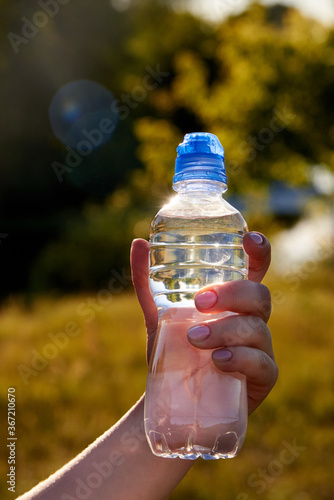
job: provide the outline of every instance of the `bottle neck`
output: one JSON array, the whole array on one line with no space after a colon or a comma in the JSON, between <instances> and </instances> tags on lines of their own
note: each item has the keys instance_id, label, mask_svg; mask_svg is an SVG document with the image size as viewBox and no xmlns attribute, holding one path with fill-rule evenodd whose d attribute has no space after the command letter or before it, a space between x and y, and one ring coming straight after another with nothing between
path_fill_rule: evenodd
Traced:
<instances>
[{"instance_id":1,"label":"bottle neck","mask_svg":"<svg viewBox=\"0 0 334 500\"><path fill-rule=\"evenodd\" d=\"M184 196L210 196L220 196L227 190L227 186L224 182L200 179L193 179L191 180L184 180L173 184L173 189L178 192L179 195Z\"/></svg>"}]
</instances>

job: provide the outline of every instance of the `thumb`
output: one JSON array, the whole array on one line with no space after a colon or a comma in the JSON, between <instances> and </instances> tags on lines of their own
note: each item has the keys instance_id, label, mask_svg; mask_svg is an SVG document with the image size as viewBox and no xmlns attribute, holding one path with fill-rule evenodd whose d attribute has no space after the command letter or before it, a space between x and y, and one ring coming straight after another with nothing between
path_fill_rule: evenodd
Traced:
<instances>
[{"instance_id":1,"label":"thumb","mask_svg":"<svg viewBox=\"0 0 334 500\"><path fill-rule=\"evenodd\" d=\"M158 314L157 309L149 289L148 277L149 271L149 243L143 239L136 239L132 242L130 258L132 274L132 279L134 287L138 300L143 312L148 335L148 340L149 344L156 331L158 323Z\"/></svg>"}]
</instances>

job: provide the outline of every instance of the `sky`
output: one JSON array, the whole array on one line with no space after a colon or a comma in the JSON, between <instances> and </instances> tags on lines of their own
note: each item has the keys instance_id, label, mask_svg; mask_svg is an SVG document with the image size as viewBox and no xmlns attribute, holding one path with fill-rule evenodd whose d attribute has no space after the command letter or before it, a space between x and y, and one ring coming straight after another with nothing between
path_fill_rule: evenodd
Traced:
<instances>
[{"instance_id":1,"label":"sky","mask_svg":"<svg viewBox=\"0 0 334 500\"><path fill-rule=\"evenodd\" d=\"M330 25L334 25L334 0L259 0L264 5L273 5L278 3L286 5L290 5L301 10L303 14L309 17L313 17L324 24ZM229 15L238 13L244 10L250 2L250 0L212 0L209 2L206 0L193 0L192 11L209 19L218 20Z\"/></svg>"}]
</instances>

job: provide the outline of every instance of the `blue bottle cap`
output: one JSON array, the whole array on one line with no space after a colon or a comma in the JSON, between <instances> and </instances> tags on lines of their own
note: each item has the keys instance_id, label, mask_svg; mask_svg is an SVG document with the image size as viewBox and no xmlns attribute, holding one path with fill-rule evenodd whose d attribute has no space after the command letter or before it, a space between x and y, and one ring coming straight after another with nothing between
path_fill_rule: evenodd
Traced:
<instances>
[{"instance_id":1,"label":"blue bottle cap","mask_svg":"<svg viewBox=\"0 0 334 500\"><path fill-rule=\"evenodd\" d=\"M219 181L226 184L227 180L225 168L224 155L224 150L219 140L214 134L203 132L197 132L186 134L183 141L177 148L177 156L175 166L175 175L173 179L174 184L180 181L198 179Z\"/></svg>"}]
</instances>

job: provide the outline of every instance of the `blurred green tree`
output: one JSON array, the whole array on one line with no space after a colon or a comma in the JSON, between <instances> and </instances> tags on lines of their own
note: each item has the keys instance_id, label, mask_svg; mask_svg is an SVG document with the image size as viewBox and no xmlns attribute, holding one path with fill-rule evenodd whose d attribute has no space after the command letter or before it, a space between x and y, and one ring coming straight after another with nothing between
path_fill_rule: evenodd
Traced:
<instances>
[{"instance_id":1,"label":"blurred green tree","mask_svg":"<svg viewBox=\"0 0 334 500\"><path fill-rule=\"evenodd\" d=\"M167 87L158 88L151 99L156 111L155 115L136 122L136 133L140 142L139 155L146 168L146 174L151 179L155 176L165 182L165 149L159 153L159 138L166 142L166 122L179 127L179 136L198 128L218 134L225 148L230 190L244 192L252 188L261 189L273 180L281 180L294 184L306 183L309 179L309 167L319 163L334 168L333 146L334 134L332 119L334 112L333 66L334 60L334 31L312 20L304 18L298 11L290 8L267 8L253 3L247 11L222 23L210 38L198 42L196 50L188 50L181 46L173 55L172 70L174 75ZM194 117L194 123L179 123L176 117L185 112ZM177 132L167 135L174 144Z\"/></svg>"},{"instance_id":2,"label":"blurred green tree","mask_svg":"<svg viewBox=\"0 0 334 500\"><path fill-rule=\"evenodd\" d=\"M21 102L14 102L12 113L16 118L7 126L1 204L22 215L22 205L13 204L13 193L22 194L25 215L34 207L35 227L46 227L49 220L48 245L40 241L37 248L32 241L24 269L34 261L31 279L35 289L51 287L96 287L111 266L128 266L128 245L134 236L147 236L149 220L170 194L176 147L185 133L197 130L214 132L225 146L229 193L253 193L261 208L262 196L272 181L280 180L295 184L307 184L310 168L313 164L324 164L333 169L333 96L334 30L302 16L297 10L281 6L265 7L254 3L243 13L214 25L194 17L172 1L135 0L126 11L115 10L115 3L102 2L94 6L94 20L90 3L73 1L41 31L39 45L35 39L22 48L23 57L8 55L8 39L3 65L21 90ZM93 79L112 90L120 106L119 125L110 143L91 155L77 171L65 176L66 182L59 184L51 167L52 160L61 160L64 147L56 142L47 123L47 110L53 94L63 83L83 77ZM19 29L20 19L18 8L8 4L9 15L5 29ZM145 78L152 72L163 75L149 89L144 86ZM18 79L21 70L29 80L25 85ZM2 97L8 96L9 81L2 88ZM17 147L23 144L22 129L25 133L26 148ZM94 185L103 188L100 193L92 191ZM75 206L74 215L64 209ZM18 184L21 189L14 191L8 188ZM91 257L99 253L99 263ZM34 12L30 5L27 17Z\"/></svg>"}]
</instances>

